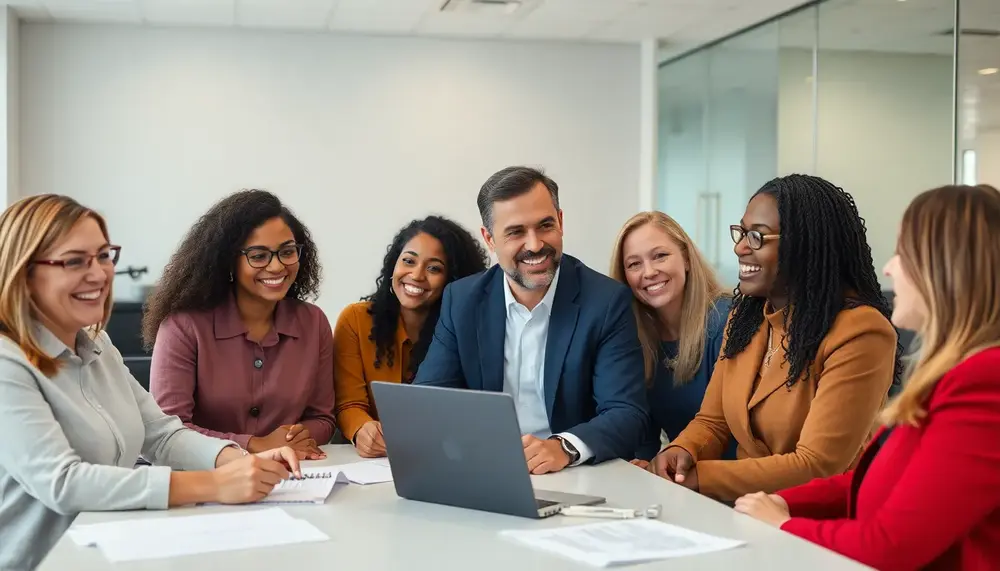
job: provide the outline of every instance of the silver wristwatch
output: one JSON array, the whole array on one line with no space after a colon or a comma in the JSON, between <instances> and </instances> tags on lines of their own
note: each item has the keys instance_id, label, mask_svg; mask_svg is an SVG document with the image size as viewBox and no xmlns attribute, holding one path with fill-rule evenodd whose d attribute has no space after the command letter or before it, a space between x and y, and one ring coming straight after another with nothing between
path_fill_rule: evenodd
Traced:
<instances>
[{"instance_id":1,"label":"silver wristwatch","mask_svg":"<svg viewBox=\"0 0 1000 571\"><path fill-rule=\"evenodd\" d=\"M554 435L549 438L559 440L562 448L569 458L569 464L571 465L578 461L580 457L580 453L573 444L563 437L556 435Z\"/></svg>"}]
</instances>

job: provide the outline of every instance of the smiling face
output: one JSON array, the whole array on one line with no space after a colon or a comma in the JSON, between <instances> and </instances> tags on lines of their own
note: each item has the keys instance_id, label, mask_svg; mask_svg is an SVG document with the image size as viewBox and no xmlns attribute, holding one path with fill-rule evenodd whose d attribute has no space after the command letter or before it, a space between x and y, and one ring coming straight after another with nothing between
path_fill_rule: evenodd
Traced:
<instances>
[{"instance_id":1,"label":"smiling face","mask_svg":"<svg viewBox=\"0 0 1000 571\"><path fill-rule=\"evenodd\" d=\"M891 317L891 322L899 328L916 331L922 330L928 316L928 308L911 277L905 269L899 254L895 254L887 263L884 268L884 273L891 278L894 292L893 309Z\"/></svg>"},{"instance_id":2,"label":"smiling face","mask_svg":"<svg viewBox=\"0 0 1000 571\"><path fill-rule=\"evenodd\" d=\"M552 283L562 255L562 212L557 209L549 192L543 183L539 182L528 192L507 200L495 202L492 206L493 229L482 228L483 235L490 250L496 253L499 265L515 284L526 290L543 290Z\"/></svg>"},{"instance_id":3,"label":"smiling face","mask_svg":"<svg viewBox=\"0 0 1000 571\"><path fill-rule=\"evenodd\" d=\"M735 245L734 250L739 259L739 288L742 294L754 297L769 297L774 294L778 281L778 257L779 243L775 235L780 234L780 220L777 201L771 194L759 193L748 204L740 224L744 231L756 230L765 237L760 249L752 249L749 244L749 237L744 237Z\"/></svg>"},{"instance_id":4,"label":"smiling face","mask_svg":"<svg viewBox=\"0 0 1000 571\"><path fill-rule=\"evenodd\" d=\"M276 302L284 299L297 276L299 268L299 251L293 232L283 219L277 217L269 220L255 229L247 239L243 248L247 253L237 255L234 274L238 293L270 302ZM279 253L273 255L274 250Z\"/></svg>"},{"instance_id":5,"label":"smiling face","mask_svg":"<svg viewBox=\"0 0 1000 571\"><path fill-rule=\"evenodd\" d=\"M441 298L447 281L447 267L444 249L440 241L429 234L421 232L409 240L403 247L392 274L392 289L402 308L412 310L428 309Z\"/></svg>"},{"instance_id":6,"label":"smiling face","mask_svg":"<svg viewBox=\"0 0 1000 571\"><path fill-rule=\"evenodd\" d=\"M647 223L631 231L622 242L622 255L625 277L635 296L639 301L657 311L674 311L679 314L683 301L688 269L688 263L679 244L669 236L665 230L652 223Z\"/></svg>"},{"instance_id":7,"label":"smiling face","mask_svg":"<svg viewBox=\"0 0 1000 571\"><path fill-rule=\"evenodd\" d=\"M114 275L113 253L107 237L96 220L89 215L77 222L66 235L47 251L39 253L35 260L63 262L62 266L41 263L33 265L29 274L28 283L29 292L38 312L37 318L51 331L73 350L72 341L79 330L102 322ZM96 256L91 263L90 256Z\"/></svg>"}]
</instances>

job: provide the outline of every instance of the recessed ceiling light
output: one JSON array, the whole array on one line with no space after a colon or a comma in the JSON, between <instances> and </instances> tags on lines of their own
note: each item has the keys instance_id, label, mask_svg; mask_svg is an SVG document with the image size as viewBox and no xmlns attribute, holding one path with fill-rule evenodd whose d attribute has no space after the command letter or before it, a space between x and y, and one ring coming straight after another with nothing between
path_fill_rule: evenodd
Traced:
<instances>
[{"instance_id":1,"label":"recessed ceiling light","mask_svg":"<svg viewBox=\"0 0 1000 571\"><path fill-rule=\"evenodd\" d=\"M999 69L995 67L992 67L988 68L984 68L977 71L981 75L990 75L997 74L1000 70L1000 69Z\"/></svg>"}]
</instances>

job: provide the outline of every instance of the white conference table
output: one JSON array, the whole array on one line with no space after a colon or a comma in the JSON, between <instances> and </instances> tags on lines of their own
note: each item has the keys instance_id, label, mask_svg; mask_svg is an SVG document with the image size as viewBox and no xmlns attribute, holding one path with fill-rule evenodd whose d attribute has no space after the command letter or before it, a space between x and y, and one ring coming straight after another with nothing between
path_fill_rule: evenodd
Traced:
<instances>
[{"instance_id":1,"label":"white conference table","mask_svg":"<svg viewBox=\"0 0 1000 571\"><path fill-rule=\"evenodd\" d=\"M368 485L338 485L325 505L281 505L291 516L307 520L326 533L331 541L133 562L112 566L96 548L78 547L65 535L39 567L39 571L91 571L120 568L135 571L209 571L344 570L357 571L413 569L443 571L543 570L548 571L578 570L587 566L498 537L498 532L507 529L531 529L606 521L562 516L536 520L399 499L392 483ZM839 571L869 569L844 557L739 514L725 506L648 473L619 459L596 466L577 466L557 474L532 477L537 488L604 496L609 506L639 508L658 503L663 507L660 520L702 532L745 541L747 545L724 552L650 562L628 568L677 571L715 569ZM88 512L79 515L75 525L128 519L170 517L258 508L251 506L203 506L162 511ZM344 464L361 460L350 445L324 445L328 458L309 465Z\"/></svg>"}]
</instances>

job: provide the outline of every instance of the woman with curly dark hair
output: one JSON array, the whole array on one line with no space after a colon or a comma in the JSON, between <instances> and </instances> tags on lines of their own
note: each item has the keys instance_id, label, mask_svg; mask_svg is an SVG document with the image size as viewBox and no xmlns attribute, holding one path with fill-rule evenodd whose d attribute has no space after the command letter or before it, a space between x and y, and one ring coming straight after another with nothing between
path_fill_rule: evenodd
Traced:
<instances>
[{"instance_id":1,"label":"woman with curly dark hair","mask_svg":"<svg viewBox=\"0 0 1000 571\"><path fill-rule=\"evenodd\" d=\"M385 456L385 446L370 386L371 381L410 382L427 352L439 314L441 297L446 285L452 281L486 270L489 257L471 234L457 223L439 216L430 216L409 223L398 232L388 247L372 294L344 309L337 322L334 334L336 413L337 423L345 437L353 441L361 457Z\"/></svg>"},{"instance_id":2,"label":"woman with curly dark hair","mask_svg":"<svg viewBox=\"0 0 1000 571\"><path fill-rule=\"evenodd\" d=\"M153 351L149 389L162 409L203 434L231 440L252 453L288 444L305 458L323 458L319 445L329 442L334 430L334 405L332 333L328 319L318 307L305 301L317 297L321 270L316 246L307 229L274 194L260 190L243 190L220 201L196 222L168 263L160 281L146 305L143 321L143 340Z\"/></svg>"},{"instance_id":3,"label":"woman with curly dark hair","mask_svg":"<svg viewBox=\"0 0 1000 571\"><path fill-rule=\"evenodd\" d=\"M767 182L750 200L740 224L730 227L740 265L739 280L720 355L699 412L681 433L651 464L653 472L716 499L730 502L749 492L778 490L846 471L855 465L871 435L877 415L901 370L898 338L889 320L891 313L876 276L864 223L851 196L826 180L812 176L792 175ZM719 459L731 435L737 442L737 460Z\"/></svg>"}]
</instances>

